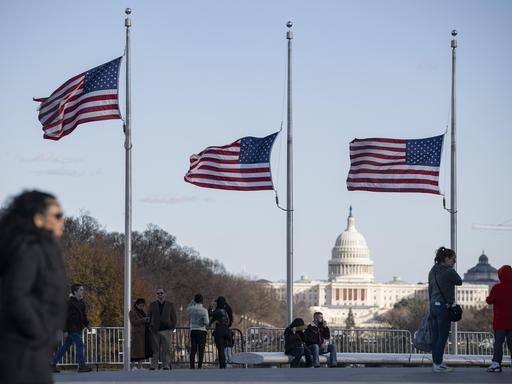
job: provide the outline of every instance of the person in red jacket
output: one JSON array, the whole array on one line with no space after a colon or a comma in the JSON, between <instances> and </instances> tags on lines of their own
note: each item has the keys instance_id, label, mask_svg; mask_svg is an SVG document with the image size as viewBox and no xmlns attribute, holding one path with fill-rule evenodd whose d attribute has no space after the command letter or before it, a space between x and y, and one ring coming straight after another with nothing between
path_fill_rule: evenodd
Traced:
<instances>
[{"instance_id":1,"label":"person in red jacket","mask_svg":"<svg viewBox=\"0 0 512 384\"><path fill-rule=\"evenodd\" d=\"M509 265L505 265L498 269L498 275L500 282L493 286L488 297L486 298L486 302L493 305L493 328L495 333L494 342L494 353L492 363L487 370L489 372L502 372L501 365L503 354L503 343L506 339L510 351L512 351L512 267Z\"/></svg>"}]
</instances>

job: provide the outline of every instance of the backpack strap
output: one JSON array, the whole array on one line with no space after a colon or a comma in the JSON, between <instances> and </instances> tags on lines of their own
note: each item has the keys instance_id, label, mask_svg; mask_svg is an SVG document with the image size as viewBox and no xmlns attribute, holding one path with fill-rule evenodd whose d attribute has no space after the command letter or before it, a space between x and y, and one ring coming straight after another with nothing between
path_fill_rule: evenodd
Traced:
<instances>
[{"instance_id":1,"label":"backpack strap","mask_svg":"<svg viewBox=\"0 0 512 384\"><path fill-rule=\"evenodd\" d=\"M449 304L446 299L446 298L443 293L437 280L436 276L436 272L434 270L434 276L436 284L443 298L443 301L444 299L446 305L450 305Z\"/></svg>"}]
</instances>

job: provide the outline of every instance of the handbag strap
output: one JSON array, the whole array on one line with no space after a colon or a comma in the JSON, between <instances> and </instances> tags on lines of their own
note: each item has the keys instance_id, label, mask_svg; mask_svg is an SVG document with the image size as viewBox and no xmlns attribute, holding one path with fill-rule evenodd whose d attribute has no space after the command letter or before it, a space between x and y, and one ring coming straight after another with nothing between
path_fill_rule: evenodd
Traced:
<instances>
[{"instance_id":1,"label":"handbag strap","mask_svg":"<svg viewBox=\"0 0 512 384\"><path fill-rule=\"evenodd\" d=\"M437 280L436 276L436 272L434 270L434 275L435 281L439 291L440 292L442 297L443 297L443 301L444 300L446 305L448 306L449 304L446 299L446 298L443 293Z\"/></svg>"}]
</instances>

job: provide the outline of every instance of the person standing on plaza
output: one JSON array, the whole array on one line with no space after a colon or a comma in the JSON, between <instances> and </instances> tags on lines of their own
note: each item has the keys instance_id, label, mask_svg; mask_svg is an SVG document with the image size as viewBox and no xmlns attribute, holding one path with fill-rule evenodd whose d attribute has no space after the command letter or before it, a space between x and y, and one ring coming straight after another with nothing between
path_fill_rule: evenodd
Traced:
<instances>
[{"instance_id":1,"label":"person standing on plaza","mask_svg":"<svg viewBox=\"0 0 512 384\"><path fill-rule=\"evenodd\" d=\"M453 369L447 366L443 361L444 350L449 334L451 323L447 309L455 303L455 286L462 286L462 280L454 268L456 261L456 255L453 250L441 246L436 252L435 263L431 269L428 276L428 286L430 302L430 311L432 322L432 348L433 372L451 372Z\"/></svg>"},{"instance_id":2,"label":"person standing on plaza","mask_svg":"<svg viewBox=\"0 0 512 384\"><path fill-rule=\"evenodd\" d=\"M57 198L52 195L35 190L24 192L14 197L11 201L0 213L0 338L1 342L0 355L0 383L40 383L45 384L53 382L49 362L54 348L57 342L57 332L64 326L66 306L65 286L66 282L65 271L62 254L57 240L62 236L64 222L62 210Z\"/></svg>"},{"instance_id":3,"label":"person standing on plaza","mask_svg":"<svg viewBox=\"0 0 512 384\"><path fill-rule=\"evenodd\" d=\"M512 354L512 267L509 265L503 265L498 271L498 275L500 282L493 286L486 300L487 303L493 305L493 327L495 336L494 339L494 352L491 366L486 370L489 372L502 372L501 366L503 355L503 344L506 340L510 353Z\"/></svg>"},{"instance_id":4,"label":"person standing on plaza","mask_svg":"<svg viewBox=\"0 0 512 384\"><path fill-rule=\"evenodd\" d=\"M142 298L138 298L129 313L129 317L131 325L131 362L137 362L137 366L132 369L142 369L142 361L152 356L151 333L150 335L149 322L150 318L146 314L144 310L145 308L145 300Z\"/></svg>"},{"instance_id":5,"label":"person standing on plaza","mask_svg":"<svg viewBox=\"0 0 512 384\"><path fill-rule=\"evenodd\" d=\"M224 352L226 361L226 367L231 369L232 359L232 351L234 340L233 333L231 329L233 321L233 312L231 306L227 302L224 296L219 296L216 300L217 308L221 308L225 310L228 315L229 321L228 325L229 331L228 336L226 339L226 344L224 348Z\"/></svg>"},{"instance_id":6,"label":"person standing on plaza","mask_svg":"<svg viewBox=\"0 0 512 384\"><path fill-rule=\"evenodd\" d=\"M313 316L313 321L308 326L305 331L306 343L312 354L314 367L316 368L320 367L319 355L329 353L329 367L337 367L336 345L332 343L329 343L330 335L330 331L326 321L325 321L321 312L315 312Z\"/></svg>"},{"instance_id":7,"label":"person standing on plaza","mask_svg":"<svg viewBox=\"0 0 512 384\"><path fill-rule=\"evenodd\" d=\"M223 369L226 368L226 360L225 349L229 344L229 340L231 337L231 333L229 328L230 322L230 318L227 309L227 304L224 297L219 296L210 307L210 325L214 325L213 337L214 335L214 340L218 353L219 368Z\"/></svg>"},{"instance_id":8,"label":"person standing on plaza","mask_svg":"<svg viewBox=\"0 0 512 384\"><path fill-rule=\"evenodd\" d=\"M171 369L170 355L171 341L171 333L176 327L176 313L174 304L171 302L166 300L166 293L163 288L159 288L156 290L157 300L151 303L149 307L150 326L152 331L153 351L153 355L151 359L151 365L150 370L154 370L158 368L159 358L162 362L162 369L167 370Z\"/></svg>"},{"instance_id":9,"label":"person standing on plaza","mask_svg":"<svg viewBox=\"0 0 512 384\"><path fill-rule=\"evenodd\" d=\"M302 318L295 318L292 322L284 331L285 345L285 354L294 357L290 365L291 368L296 368L300 367L301 359L303 355L305 358L306 367L312 367L312 361L310 348L306 347L304 329L306 328Z\"/></svg>"},{"instance_id":10,"label":"person standing on plaza","mask_svg":"<svg viewBox=\"0 0 512 384\"><path fill-rule=\"evenodd\" d=\"M76 356L78 367L78 372L90 372L92 369L85 364L84 351L84 346L82 338L82 332L85 327L90 331L89 321L87 317L86 306L84 299L85 290L82 284L75 283L71 287L71 295L68 300L66 325L64 329L64 342L58 351L54 356L51 365L55 373L60 372L56 365L58 364L65 353L71 346L74 342L76 350Z\"/></svg>"},{"instance_id":11,"label":"person standing on plaza","mask_svg":"<svg viewBox=\"0 0 512 384\"><path fill-rule=\"evenodd\" d=\"M197 366L199 370L202 368L204 354L206 342L207 330L206 328L209 324L209 318L207 309L203 305L203 296L200 294L196 294L191 302L186 309L190 319L190 338L191 342L190 359L190 369L195 369L195 356L198 355L198 362Z\"/></svg>"}]
</instances>

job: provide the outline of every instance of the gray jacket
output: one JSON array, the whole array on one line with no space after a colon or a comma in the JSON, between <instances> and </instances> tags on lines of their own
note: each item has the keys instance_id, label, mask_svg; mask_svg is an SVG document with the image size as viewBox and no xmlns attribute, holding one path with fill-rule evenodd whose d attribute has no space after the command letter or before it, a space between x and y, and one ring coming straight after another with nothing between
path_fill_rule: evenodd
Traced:
<instances>
[{"instance_id":1,"label":"gray jacket","mask_svg":"<svg viewBox=\"0 0 512 384\"><path fill-rule=\"evenodd\" d=\"M186 308L188 314L190 318L190 330L197 330L206 331L206 327L208 326L209 322L208 312L206 308L204 308L202 304L192 301Z\"/></svg>"},{"instance_id":2,"label":"gray jacket","mask_svg":"<svg viewBox=\"0 0 512 384\"><path fill-rule=\"evenodd\" d=\"M429 283L429 294L431 303L438 302L446 304L453 304L455 300L455 285L462 286L462 279L454 269L444 265L437 264L432 267L429 273L428 279ZM439 287L442 291L442 294L439 289ZM438 283L436 285L436 278Z\"/></svg>"}]
</instances>

